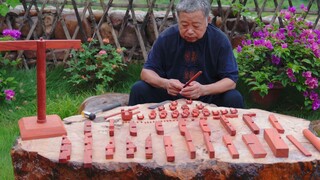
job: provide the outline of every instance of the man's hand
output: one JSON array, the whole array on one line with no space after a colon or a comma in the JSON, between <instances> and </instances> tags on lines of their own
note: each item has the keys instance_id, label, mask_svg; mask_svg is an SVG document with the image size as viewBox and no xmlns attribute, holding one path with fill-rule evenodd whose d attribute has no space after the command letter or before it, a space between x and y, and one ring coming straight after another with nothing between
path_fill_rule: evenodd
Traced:
<instances>
[{"instance_id":1,"label":"man's hand","mask_svg":"<svg viewBox=\"0 0 320 180\"><path fill-rule=\"evenodd\" d=\"M169 95L176 96L178 95L183 87L184 83L183 85L179 80L175 79L168 79L166 83L165 87Z\"/></svg>"},{"instance_id":2,"label":"man's hand","mask_svg":"<svg viewBox=\"0 0 320 180\"><path fill-rule=\"evenodd\" d=\"M185 97L189 99L198 99L199 97L204 95L204 86L200 84L200 83L196 81L192 81L189 85L182 89L181 88L180 94Z\"/></svg>"}]
</instances>

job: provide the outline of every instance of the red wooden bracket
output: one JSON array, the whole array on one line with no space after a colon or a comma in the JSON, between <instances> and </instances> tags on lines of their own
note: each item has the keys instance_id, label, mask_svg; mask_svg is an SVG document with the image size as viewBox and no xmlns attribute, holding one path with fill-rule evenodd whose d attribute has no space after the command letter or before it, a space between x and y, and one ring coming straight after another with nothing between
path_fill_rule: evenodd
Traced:
<instances>
[{"instance_id":1,"label":"red wooden bracket","mask_svg":"<svg viewBox=\"0 0 320 180\"><path fill-rule=\"evenodd\" d=\"M109 145L108 143L105 149L106 151L106 159L113 159L113 158L115 151L115 144L114 137L111 137L109 143Z\"/></svg>"},{"instance_id":2,"label":"red wooden bracket","mask_svg":"<svg viewBox=\"0 0 320 180\"><path fill-rule=\"evenodd\" d=\"M304 129L303 132L303 134L311 143L319 152L320 150L320 142L319 138L312 133L309 129Z\"/></svg>"},{"instance_id":3,"label":"red wooden bracket","mask_svg":"<svg viewBox=\"0 0 320 180\"><path fill-rule=\"evenodd\" d=\"M243 136L242 134L242 139L247 146L250 152L254 158L262 158L266 157L267 153L264 149L262 145L259 140L255 134L244 134Z\"/></svg>"},{"instance_id":4,"label":"red wooden bracket","mask_svg":"<svg viewBox=\"0 0 320 180\"><path fill-rule=\"evenodd\" d=\"M186 104L192 104L193 100L191 99L187 99L186 102Z\"/></svg>"},{"instance_id":5,"label":"red wooden bracket","mask_svg":"<svg viewBox=\"0 0 320 180\"><path fill-rule=\"evenodd\" d=\"M184 109L181 115L181 117L186 118L188 117L190 113L189 110L190 109Z\"/></svg>"},{"instance_id":6,"label":"red wooden bracket","mask_svg":"<svg viewBox=\"0 0 320 180\"><path fill-rule=\"evenodd\" d=\"M127 138L126 143L126 157L129 158L134 158L134 154L137 150L137 148L130 139Z\"/></svg>"},{"instance_id":7,"label":"red wooden bracket","mask_svg":"<svg viewBox=\"0 0 320 180\"><path fill-rule=\"evenodd\" d=\"M211 131L209 127L208 126L207 122L204 120L199 120L199 125L201 129L203 132L204 133L208 133L210 137L211 134Z\"/></svg>"},{"instance_id":8,"label":"red wooden bracket","mask_svg":"<svg viewBox=\"0 0 320 180\"><path fill-rule=\"evenodd\" d=\"M189 111L189 106L186 104L185 104L181 106L182 111L183 110L188 109Z\"/></svg>"},{"instance_id":9,"label":"red wooden bracket","mask_svg":"<svg viewBox=\"0 0 320 180\"><path fill-rule=\"evenodd\" d=\"M238 114L225 114L225 117L228 118L238 118Z\"/></svg>"},{"instance_id":10,"label":"red wooden bracket","mask_svg":"<svg viewBox=\"0 0 320 180\"><path fill-rule=\"evenodd\" d=\"M192 113L192 117L198 117L200 113L199 109L193 109L191 115Z\"/></svg>"},{"instance_id":11,"label":"red wooden bracket","mask_svg":"<svg viewBox=\"0 0 320 180\"><path fill-rule=\"evenodd\" d=\"M165 106L163 105L162 105L158 107L158 111L162 111L165 110Z\"/></svg>"},{"instance_id":12,"label":"red wooden bracket","mask_svg":"<svg viewBox=\"0 0 320 180\"><path fill-rule=\"evenodd\" d=\"M151 110L148 116L149 116L149 119L155 119L157 115L157 114L155 110Z\"/></svg>"},{"instance_id":13,"label":"red wooden bracket","mask_svg":"<svg viewBox=\"0 0 320 180\"><path fill-rule=\"evenodd\" d=\"M145 151L146 159L152 159L153 157L152 142L151 134L148 134L150 135L146 138L145 143Z\"/></svg>"},{"instance_id":14,"label":"red wooden bracket","mask_svg":"<svg viewBox=\"0 0 320 180\"><path fill-rule=\"evenodd\" d=\"M178 125L179 127L180 133L183 137L185 135L186 127L186 120L184 119L179 119Z\"/></svg>"},{"instance_id":15,"label":"red wooden bracket","mask_svg":"<svg viewBox=\"0 0 320 180\"><path fill-rule=\"evenodd\" d=\"M177 106L178 105L178 101L174 100L176 101L171 101L170 105L171 104L173 106Z\"/></svg>"},{"instance_id":16,"label":"red wooden bracket","mask_svg":"<svg viewBox=\"0 0 320 180\"><path fill-rule=\"evenodd\" d=\"M231 136L235 136L236 135L236 131L232 124L230 123L224 115L221 115L220 117L220 121L223 126L224 126L227 131Z\"/></svg>"},{"instance_id":17,"label":"red wooden bracket","mask_svg":"<svg viewBox=\"0 0 320 180\"><path fill-rule=\"evenodd\" d=\"M277 118L272 114L269 115L269 120L272 125L278 132L279 133L283 134L285 130L283 128L280 123L279 123Z\"/></svg>"},{"instance_id":18,"label":"red wooden bracket","mask_svg":"<svg viewBox=\"0 0 320 180\"><path fill-rule=\"evenodd\" d=\"M167 111L165 110L163 110L159 112L159 115L160 119L163 119L167 117Z\"/></svg>"},{"instance_id":19,"label":"red wooden bracket","mask_svg":"<svg viewBox=\"0 0 320 180\"><path fill-rule=\"evenodd\" d=\"M255 123L251 117L247 115L243 115L243 119L246 124L254 134L258 134L260 133L260 129Z\"/></svg>"},{"instance_id":20,"label":"red wooden bracket","mask_svg":"<svg viewBox=\"0 0 320 180\"><path fill-rule=\"evenodd\" d=\"M178 110L174 110L174 112L173 110L171 114L172 118L178 118L179 114L180 114Z\"/></svg>"},{"instance_id":21,"label":"red wooden bracket","mask_svg":"<svg viewBox=\"0 0 320 180\"><path fill-rule=\"evenodd\" d=\"M137 136L137 127L135 122L134 121L130 121L129 127L130 135L131 136Z\"/></svg>"},{"instance_id":22,"label":"red wooden bracket","mask_svg":"<svg viewBox=\"0 0 320 180\"><path fill-rule=\"evenodd\" d=\"M204 141L205 144L209 155L209 158L214 158L215 156L215 152L213 146L211 142L209 133L203 133Z\"/></svg>"},{"instance_id":23,"label":"red wooden bracket","mask_svg":"<svg viewBox=\"0 0 320 180\"><path fill-rule=\"evenodd\" d=\"M144 115L142 114L137 114L137 119L139 120L143 120L144 119Z\"/></svg>"},{"instance_id":24,"label":"red wooden bracket","mask_svg":"<svg viewBox=\"0 0 320 180\"><path fill-rule=\"evenodd\" d=\"M161 121L157 121L156 123L155 121L155 125L156 133L159 135L164 135L164 130L162 124L162 122Z\"/></svg>"},{"instance_id":25,"label":"red wooden bracket","mask_svg":"<svg viewBox=\"0 0 320 180\"><path fill-rule=\"evenodd\" d=\"M285 143L279 134L276 129L272 128L268 128L270 129L264 129L264 138L271 149L275 157L282 157L280 158L288 157L289 155L289 147Z\"/></svg>"},{"instance_id":26,"label":"red wooden bracket","mask_svg":"<svg viewBox=\"0 0 320 180\"><path fill-rule=\"evenodd\" d=\"M304 155L308 157L311 156L313 155L304 147L302 145L296 138L293 137L295 136L289 135L285 136L298 148L300 152L304 154Z\"/></svg>"},{"instance_id":27,"label":"red wooden bracket","mask_svg":"<svg viewBox=\"0 0 320 180\"><path fill-rule=\"evenodd\" d=\"M133 115L132 110L127 110L121 109L121 116L123 121L130 121L132 119Z\"/></svg>"},{"instance_id":28,"label":"red wooden bracket","mask_svg":"<svg viewBox=\"0 0 320 180\"><path fill-rule=\"evenodd\" d=\"M221 109L220 111L222 115L228 114L228 110L226 109Z\"/></svg>"},{"instance_id":29,"label":"red wooden bracket","mask_svg":"<svg viewBox=\"0 0 320 180\"><path fill-rule=\"evenodd\" d=\"M167 160L169 162L174 162L175 160L175 156L172 144L172 141L170 136L163 136L164 143L165 149Z\"/></svg>"},{"instance_id":30,"label":"red wooden bracket","mask_svg":"<svg viewBox=\"0 0 320 180\"><path fill-rule=\"evenodd\" d=\"M204 108L204 106L201 102L200 104L196 104L196 107L200 110Z\"/></svg>"},{"instance_id":31,"label":"red wooden bracket","mask_svg":"<svg viewBox=\"0 0 320 180\"><path fill-rule=\"evenodd\" d=\"M247 113L243 114L243 116L246 115L246 116L255 117L256 115L256 113Z\"/></svg>"},{"instance_id":32,"label":"red wooden bracket","mask_svg":"<svg viewBox=\"0 0 320 180\"><path fill-rule=\"evenodd\" d=\"M68 136L63 135L62 138L60 151L59 158L59 163L66 163L70 160L71 154L71 147L72 149L71 141L66 137Z\"/></svg>"},{"instance_id":33,"label":"red wooden bracket","mask_svg":"<svg viewBox=\"0 0 320 180\"><path fill-rule=\"evenodd\" d=\"M114 125L114 120L112 119L110 119L109 124L109 136L112 137L114 136L114 128L115 130Z\"/></svg>"},{"instance_id":34,"label":"red wooden bracket","mask_svg":"<svg viewBox=\"0 0 320 180\"><path fill-rule=\"evenodd\" d=\"M227 147L230 154L233 160L234 159L239 159L239 153L236 148L232 141L231 137L228 135L224 135L222 138L225 145Z\"/></svg>"},{"instance_id":35,"label":"red wooden bracket","mask_svg":"<svg viewBox=\"0 0 320 180\"><path fill-rule=\"evenodd\" d=\"M212 113L213 116L220 116L220 112L217 110L213 110Z\"/></svg>"},{"instance_id":36,"label":"red wooden bracket","mask_svg":"<svg viewBox=\"0 0 320 180\"><path fill-rule=\"evenodd\" d=\"M202 111L203 116L207 117L211 115L210 111L206 108L203 108Z\"/></svg>"},{"instance_id":37,"label":"red wooden bracket","mask_svg":"<svg viewBox=\"0 0 320 180\"><path fill-rule=\"evenodd\" d=\"M176 110L177 108L177 106L170 104L169 106L170 110Z\"/></svg>"},{"instance_id":38,"label":"red wooden bracket","mask_svg":"<svg viewBox=\"0 0 320 180\"><path fill-rule=\"evenodd\" d=\"M234 108L231 108L230 111L231 114L237 114L238 112L238 110Z\"/></svg>"}]
</instances>

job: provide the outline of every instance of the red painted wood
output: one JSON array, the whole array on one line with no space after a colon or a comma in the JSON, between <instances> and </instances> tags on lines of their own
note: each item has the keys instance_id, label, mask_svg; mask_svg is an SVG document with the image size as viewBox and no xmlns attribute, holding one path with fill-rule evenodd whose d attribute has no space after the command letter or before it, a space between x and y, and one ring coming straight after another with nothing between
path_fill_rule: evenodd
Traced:
<instances>
[{"instance_id":1,"label":"red painted wood","mask_svg":"<svg viewBox=\"0 0 320 180\"><path fill-rule=\"evenodd\" d=\"M319 152L320 150L320 139L316 136L308 129L304 129L303 132L303 134L311 143Z\"/></svg>"},{"instance_id":2,"label":"red painted wood","mask_svg":"<svg viewBox=\"0 0 320 180\"><path fill-rule=\"evenodd\" d=\"M308 157L311 156L313 155L304 147L302 145L296 138L293 137L295 136L289 135L285 136L298 148L300 152L304 154L304 155Z\"/></svg>"},{"instance_id":3,"label":"red painted wood","mask_svg":"<svg viewBox=\"0 0 320 180\"><path fill-rule=\"evenodd\" d=\"M275 156L276 157L282 157L280 158L288 157L289 155L289 147L285 143L279 134L277 130L273 128L268 128L270 129L264 129L264 138Z\"/></svg>"}]
</instances>

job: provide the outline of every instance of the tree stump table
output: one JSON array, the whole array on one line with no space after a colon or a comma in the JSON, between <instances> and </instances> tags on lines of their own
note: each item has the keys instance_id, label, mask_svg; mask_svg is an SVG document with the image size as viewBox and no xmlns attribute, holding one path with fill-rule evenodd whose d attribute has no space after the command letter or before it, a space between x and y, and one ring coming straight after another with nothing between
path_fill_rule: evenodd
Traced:
<instances>
[{"instance_id":1,"label":"tree stump table","mask_svg":"<svg viewBox=\"0 0 320 180\"><path fill-rule=\"evenodd\" d=\"M197 101L188 101L181 99L177 101L167 103L154 109L148 109L151 104L141 104L133 107L125 106L97 114L96 120L90 121L79 115L69 117L64 119L67 134L66 138L70 141L70 158L61 160L62 144L62 137L31 140L22 140L18 138L11 152L15 175L15 179L318 179L320 175L320 153L303 134L304 129L312 129L309 121L302 119L257 109L235 109L215 106ZM273 122L283 127L283 133L274 133L272 141L278 136L288 149L288 157L278 157L274 154L280 143L275 143L276 149L269 146L270 140L266 140L266 130L274 129ZM266 153L265 157L256 157L247 147L254 142L246 142L244 135L255 135ZM310 154L305 156L287 137L289 135L293 136ZM253 123L260 129L254 133L245 122L243 115L250 116ZM277 123L269 120L270 115L277 119ZM233 145L237 152L228 149ZM173 112L178 112L179 116L175 118ZM320 141L317 136L314 141ZM185 116L188 110L190 115ZM226 130L231 127L231 131ZM278 152L283 152L281 148Z\"/></svg>"}]
</instances>

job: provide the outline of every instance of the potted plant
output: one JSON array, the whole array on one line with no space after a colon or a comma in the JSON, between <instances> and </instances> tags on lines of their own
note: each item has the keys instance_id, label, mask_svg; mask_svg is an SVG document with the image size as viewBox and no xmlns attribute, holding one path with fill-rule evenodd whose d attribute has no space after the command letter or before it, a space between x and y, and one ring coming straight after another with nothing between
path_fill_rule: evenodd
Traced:
<instances>
[{"instance_id":1,"label":"potted plant","mask_svg":"<svg viewBox=\"0 0 320 180\"><path fill-rule=\"evenodd\" d=\"M259 30L245 37L248 37L239 45L235 51L235 55L239 66L239 76L249 88L252 91L258 91L262 97L269 94L271 90L279 87L284 87L291 86L297 89L305 98L305 107L311 109L316 110L320 109L319 84L318 80L320 76L320 30L312 29L312 22L307 22L302 15L308 10L301 4L302 14L298 15L295 7L291 7L286 10L282 10L279 15L283 21L283 27L277 24L273 25L265 25L258 22Z\"/></svg>"}]
</instances>

